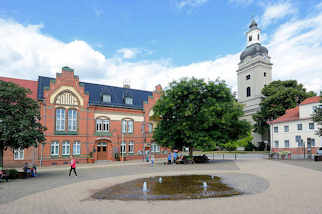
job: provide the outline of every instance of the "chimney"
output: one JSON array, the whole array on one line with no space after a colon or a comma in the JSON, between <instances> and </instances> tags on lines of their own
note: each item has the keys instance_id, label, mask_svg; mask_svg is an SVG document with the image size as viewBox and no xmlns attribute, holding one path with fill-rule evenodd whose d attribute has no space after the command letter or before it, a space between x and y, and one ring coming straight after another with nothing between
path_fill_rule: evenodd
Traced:
<instances>
[{"instance_id":1,"label":"chimney","mask_svg":"<svg viewBox=\"0 0 322 214\"><path fill-rule=\"evenodd\" d=\"M130 88L130 80L127 79L123 81L123 88Z\"/></svg>"}]
</instances>

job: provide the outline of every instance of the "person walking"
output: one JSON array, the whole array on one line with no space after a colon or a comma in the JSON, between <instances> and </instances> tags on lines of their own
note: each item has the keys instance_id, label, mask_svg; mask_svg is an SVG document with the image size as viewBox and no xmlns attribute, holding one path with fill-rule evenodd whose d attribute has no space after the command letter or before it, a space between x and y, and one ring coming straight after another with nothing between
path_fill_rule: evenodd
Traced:
<instances>
[{"instance_id":1,"label":"person walking","mask_svg":"<svg viewBox=\"0 0 322 214\"><path fill-rule=\"evenodd\" d=\"M152 168L154 165L154 161L155 159L154 154L151 154L151 164Z\"/></svg>"},{"instance_id":2,"label":"person walking","mask_svg":"<svg viewBox=\"0 0 322 214\"><path fill-rule=\"evenodd\" d=\"M71 161L70 165L71 167L69 172L69 176L71 176L71 172L74 171L74 173L77 177L76 168L76 161L74 157L72 155L71 157Z\"/></svg>"},{"instance_id":3,"label":"person walking","mask_svg":"<svg viewBox=\"0 0 322 214\"><path fill-rule=\"evenodd\" d=\"M171 152L169 152L168 157L168 165L170 165L171 164L172 156Z\"/></svg>"}]
</instances>

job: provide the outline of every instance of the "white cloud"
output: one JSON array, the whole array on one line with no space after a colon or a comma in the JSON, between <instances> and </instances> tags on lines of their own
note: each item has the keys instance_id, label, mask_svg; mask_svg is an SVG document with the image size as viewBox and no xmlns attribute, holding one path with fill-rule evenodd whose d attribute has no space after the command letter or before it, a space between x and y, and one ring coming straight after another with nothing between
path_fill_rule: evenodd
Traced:
<instances>
[{"instance_id":1,"label":"white cloud","mask_svg":"<svg viewBox=\"0 0 322 214\"><path fill-rule=\"evenodd\" d=\"M265 11L261 19L263 26L266 26L270 24L276 20L286 17L288 15L296 13L296 10L290 2L282 1L284 2L280 2L268 5L269 6L265 6Z\"/></svg>"},{"instance_id":2,"label":"white cloud","mask_svg":"<svg viewBox=\"0 0 322 214\"><path fill-rule=\"evenodd\" d=\"M209 0L182 0L178 2L177 3L177 7L181 9L181 8L190 7L198 7L206 3Z\"/></svg>"},{"instance_id":3,"label":"white cloud","mask_svg":"<svg viewBox=\"0 0 322 214\"><path fill-rule=\"evenodd\" d=\"M135 58L136 56L139 52L139 50L135 48L129 49L131 48L122 48L118 50L117 49L117 53L121 54L123 58L128 59Z\"/></svg>"},{"instance_id":4,"label":"white cloud","mask_svg":"<svg viewBox=\"0 0 322 214\"><path fill-rule=\"evenodd\" d=\"M75 74L79 76L81 81L121 86L125 79L130 79L132 88L153 90L155 85L160 84L165 88L171 80L177 80L183 77L195 77L207 80L214 80L219 77L227 82L235 92L237 88L237 76L236 71L240 53L235 53L219 57L214 60L195 62L181 66L175 66L170 59L150 60L132 60L140 54L149 54L148 50L137 48L121 48L112 58L107 58L101 53L95 50L84 41L77 40L67 43L55 39L41 32L43 25L31 25L25 26L13 21L0 19L0 76L5 76L29 79L37 79L38 75L43 75L53 77L59 72L62 66L69 66L75 69ZM322 76L322 27L322 12L318 14L312 14L307 18L300 20L293 20L283 24L270 36L271 40L266 42L273 64L273 79L296 79L309 89L317 92L321 90Z\"/></svg>"}]
</instances>

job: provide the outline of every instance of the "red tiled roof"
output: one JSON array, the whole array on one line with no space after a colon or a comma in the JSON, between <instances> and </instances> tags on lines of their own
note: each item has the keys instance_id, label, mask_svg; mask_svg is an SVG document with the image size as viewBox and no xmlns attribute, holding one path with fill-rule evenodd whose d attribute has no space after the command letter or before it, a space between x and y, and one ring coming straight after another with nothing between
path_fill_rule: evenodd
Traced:
<instances>
[{"instance_id":1,"label":"red tiled roof","mask_svg":"<svg viewBox=\"0 0 322 214\"><path fill-rule=\"evenodd\" d=\"M37 100L37 93L38 81L28 80L19 79L13 78L4 77L0 77L0 80L8 82L11 82L16 84L22 87L30 89L32 93L27 96L30 97L35 100Z\"/></svg>"},{"instance_id":2,"label":"red tiled roof","mask_svg":"<svg viewBox=\"0 0 322 214\"><path fill-rule=\"evenodd\" d=\"M290 121L299 120L299 106L296 107L291 109L286 110L286 113L283 115L272 121L269 121L268 124L271 124L285 122ZM314 103L316 103L320 102L321 98L320 96L314 96L316 97L311 97L306 99L302 102L299 104L302 105Z\"/></svg>"},{"instance_id":3,"label":"red tiled roof","mask_svg":"<svg viewBox=\"0 0 322 214\"><path fill-rule=\"evenodd\" d=\"M294 108L286 110L286 113L283 115L272 121L269 121L268 124L271 124L285 122L289 121L298 120L299 118L299 106L297 106Z\"/></svg>"},{"instance_id":4,"label":"red tiled roof","mask_svg":"<svg viewBox=\"0 0 322 214\"><path fill-rule=\"evenodd\" d=\"M306 99L302 102L299 104L302 105L314 103L316 103L320 102L321 98L320 96L313 96L315 97L311 97Z\"/></svg>"}]
</instances>

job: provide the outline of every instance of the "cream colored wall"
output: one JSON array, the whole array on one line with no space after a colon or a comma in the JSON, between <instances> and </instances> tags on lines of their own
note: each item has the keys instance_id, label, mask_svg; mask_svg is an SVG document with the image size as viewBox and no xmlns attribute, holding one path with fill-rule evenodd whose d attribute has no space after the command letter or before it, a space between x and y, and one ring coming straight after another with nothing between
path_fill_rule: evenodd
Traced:
<instances>
[{"instance_id":1,"label":"cream colored wall","mask_svg":"<svg viewBox=\"0 0 322 214\"><path fill-rule=\"evenodd\" d=\"M313 104L300 105L299 110L299 117L302 118L307 118L312 117L313 112L313 108L314 106L318 106L320 104L318 103L311 103Z\"/></svg>"},{"instance_id":2,"label":"cream colored wall","mask_svg":"<svg viewBox=\"0 0 322 214\"><path fill-rule=\"evenodd\" d=\"M73 87L69 86L62 86L56 90L50 97L50 103L53 104L54 104L55 99L57 95L63 91L68 90L72 92L78 99L80 103L80 106L83 106L84 105L84 101L82 97L80 95Z\"/></svg>"},{"instance_id":3,"label":"cream colored wall","mask_svg":"<svg viewBox=\"0 0 322 214\"><path fill-rule=\"evenodd\" d=\"M131 114L127 113L119 113L111 112L107 112L105 113L94 113L95 118L102 117L107 117L111 120L118 121L128 118L132 119L136 122L143 122L144 120L144 115Z\"/></svg>"},{"instance_id":4,"label":"cream colored wall","mask_svg":"<svg viewBox=\"0 0 322 214\"><path fill-rule=\"evenodd\" d=\"M306 120L301 120L293 121L271 125L271 142L272 148L276 148L274 144L276 143L274 143L277 139L279 142L279 147L277 148L285 148L284 140L289 140L289 143L290 147L288 148L298 148L297 142L295 140L295 136L300 135L303 140L304 140L306 144L307 138L314 138L315 140L315 146L318 147L322 147L322 138L315 134L317 130L317 124L315 124L314 130L310 130L309 127L309 123L310 123L314 122L310 119ZM302 123L302 131L298 131L297 128L297 124L300 124L298 123ZM284 132L284 126L285 126L288 125L289 127L289 132ZM274 133L274 127L278 126L278 133Z\"/></svg>"}]
</instances>

